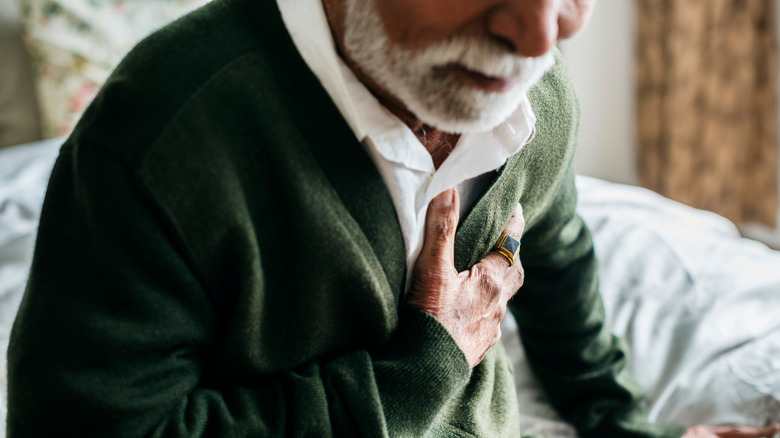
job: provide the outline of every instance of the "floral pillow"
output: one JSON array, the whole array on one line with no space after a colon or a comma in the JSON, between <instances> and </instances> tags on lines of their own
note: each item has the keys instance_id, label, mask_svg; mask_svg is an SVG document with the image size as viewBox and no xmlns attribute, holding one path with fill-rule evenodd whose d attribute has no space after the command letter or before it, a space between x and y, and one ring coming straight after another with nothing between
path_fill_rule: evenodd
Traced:
<instances>
[{"instance_id":1,"label":"floral pillow","mask_svg":"<svg viewBox=\"0 0 780 438\"><path fill-rule=\"evenodd\" d=\"M36 81L43 133L47 137L67 135L113 69L130 49L139 41L153 31L210 0L21 0L27 45L36 68Z\"/></svg>"}]
</instances>

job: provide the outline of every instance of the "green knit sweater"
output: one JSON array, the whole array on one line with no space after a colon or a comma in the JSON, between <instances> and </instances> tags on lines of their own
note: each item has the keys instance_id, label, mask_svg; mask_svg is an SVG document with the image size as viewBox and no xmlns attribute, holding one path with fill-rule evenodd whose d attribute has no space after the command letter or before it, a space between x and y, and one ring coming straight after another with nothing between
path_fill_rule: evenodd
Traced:
<instances>
[{"instance_id":1,"label":"green knit sweater","mask_svg":"<svg viewBox=\"0 0 780 438\"><path fill-rule=\"evenodd\" d=\"M447 331L431 316L398 303L406 277L403 240L391 198L376 168L292 44L273 1L218 0L146 39L118 67L59 153L46 196L28 287L13 329L8 355L8 437L88 436L111 437L408 436L519 437L518 409L509 362L499 344L473 371ZM456 240L456 265L461 271L484 257L520 200L528 222L521 256L528 278L512 304L532 366L558 409L588 437L679 437L682 429L648 426L639 405L641 392L626 375L623 349L605 328L592 245L587 229L574 211L575 197L571 164L576 126L576 99L561 60L529 95L538 118L536 139L511 159L461 223Z\"/></svg>"}]
</instances>

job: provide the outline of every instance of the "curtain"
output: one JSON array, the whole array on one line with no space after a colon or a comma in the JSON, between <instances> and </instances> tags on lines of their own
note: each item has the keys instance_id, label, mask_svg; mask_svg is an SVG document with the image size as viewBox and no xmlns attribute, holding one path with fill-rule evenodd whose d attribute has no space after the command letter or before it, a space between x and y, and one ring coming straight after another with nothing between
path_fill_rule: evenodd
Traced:
<instances>
[{"instance_id":1,"label":"curtain","mask_svg":"<svg viewBox=\"0 0 780 438\"><path fill-rule=\"evenodd\" d=\"M714 211L738 223L756 222L774 226L778 210L777 57L774 0L637 0L637 119L639 172L641 184L666 196L693 206Z\"/></svg>"}]
</instances>

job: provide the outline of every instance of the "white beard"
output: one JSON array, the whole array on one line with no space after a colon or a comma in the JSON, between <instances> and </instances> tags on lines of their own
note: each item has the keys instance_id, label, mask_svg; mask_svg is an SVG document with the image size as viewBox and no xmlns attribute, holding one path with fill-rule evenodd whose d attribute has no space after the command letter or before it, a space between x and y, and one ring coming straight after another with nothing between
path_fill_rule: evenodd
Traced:
<instances>
[{"instance_id":1,"label":"white beard","mask_svg":"<svg viewBox=\"0 0 780 438\"><path fill-rule=\"evenodd\" d=\"M483 132L494 128L506 120L517 108L528 91L555 62L551 52L536 58L521 57L510 53L503 45L488 37L455 38L436 43L418 51L392 46L372 0L347 0L348 5L345 32L345 50L355 63L374 80L401 100L412 113L426 124L445 131L458 133ZM451 68L455 64L486 76L517 80L510 89L504 92L487 92L456 77Z\"/></svg>"}]
</instances>

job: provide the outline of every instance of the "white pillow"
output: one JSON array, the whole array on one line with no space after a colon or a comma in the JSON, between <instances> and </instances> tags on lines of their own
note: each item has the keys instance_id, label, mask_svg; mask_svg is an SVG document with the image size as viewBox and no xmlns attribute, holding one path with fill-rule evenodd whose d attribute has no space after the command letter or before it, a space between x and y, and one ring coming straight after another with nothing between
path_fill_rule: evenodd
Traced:
<instances>
[{"instance_id":1,"label":"white pillow","mask_svg":"<svg viewBox=\"0 0 780 438\"><path fill-rule=\"evenodd\" d=\"M20 0L23 6L24 22L28 45L38 74L36 78L43 130L46 137L67 135L113 69L127 52L140 40L151 32L195 8L206 3L210 0Z\"/></svg>"},{"instance_id":2,"label":"white pillow","mask_svg":"<svg viewBox=\"0 0 780 438\"><path fill-rule=\"evenodd\" d=\"M40 130L31 71L30 61L22 42L18 6L16 0L0 1L0 51L2 58L0 65L0 147L8 146L40 139Z\"/></svg>"}]
</instances>

